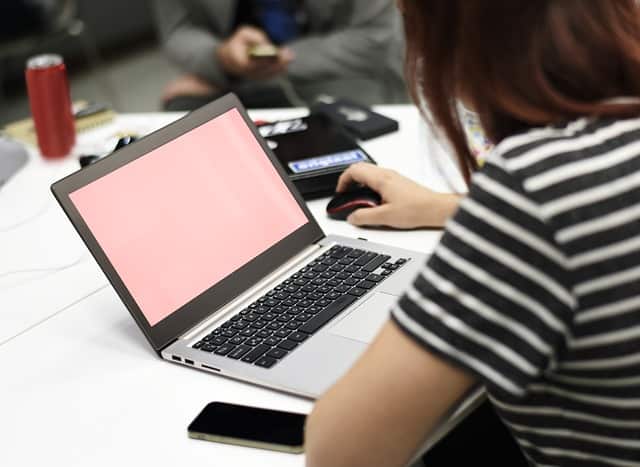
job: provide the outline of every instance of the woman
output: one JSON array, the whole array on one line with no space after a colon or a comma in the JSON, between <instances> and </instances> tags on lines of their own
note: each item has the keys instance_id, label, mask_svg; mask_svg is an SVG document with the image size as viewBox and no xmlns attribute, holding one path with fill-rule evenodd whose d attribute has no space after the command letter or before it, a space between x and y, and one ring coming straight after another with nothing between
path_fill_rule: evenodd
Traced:
<instances>
[{"instance_id":1,"label":"woman","mask_svg":"<svg viewBox=\"0 0 640 467\"><path fill-rule=\"evenodd\" d=\"M408 49L408 75L417 101L425 100L435 121L457 151L465 175L475 170L457 112L457 102L463 101L477 110L483 127L496 147L471 183L470 192L448 225L438 248L394 310L379 336L353 368L319 400L307 423L307 461L310 466L405 465L448 409L476 383L485 385L491 401L533 466L640 465L640 172L640 14L635 0L404 0L403 7ZM373 185L387 201L387 219L400 222L415 214L402 206L414 202L403 193L404 180L387 173L382 179L359 167L344 177Z\"/></svg>"}]
</instances>

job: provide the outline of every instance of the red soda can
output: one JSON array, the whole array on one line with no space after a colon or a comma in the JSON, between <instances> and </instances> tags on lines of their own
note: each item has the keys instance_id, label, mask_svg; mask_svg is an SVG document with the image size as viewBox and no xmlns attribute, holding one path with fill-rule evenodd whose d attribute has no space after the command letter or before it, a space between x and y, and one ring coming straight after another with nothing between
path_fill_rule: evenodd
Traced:
<instances>
[{"instance_id":1,"label":"red soda can","mask_svg":"<svg viewBox=\"0 0 640 467\"><path fill-rule=\"evenodd\" d=\"M25 73L30 106L37 137L38 145L43 156L49 158L65 157L69 153L75 142L76 134L66 70L62 57L58 55L47 54L33 57L27 61Z\"/></svg>"}]
</instances>

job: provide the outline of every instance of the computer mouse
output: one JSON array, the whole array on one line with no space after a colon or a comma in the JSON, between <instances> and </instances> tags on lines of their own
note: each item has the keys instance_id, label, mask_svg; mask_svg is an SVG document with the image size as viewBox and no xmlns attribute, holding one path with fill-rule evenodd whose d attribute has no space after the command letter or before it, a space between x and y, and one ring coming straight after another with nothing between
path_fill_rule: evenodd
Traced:
<instances>
[{"instance_id":1,"label":"computer mouse","mask_svg":"<svg viewBox=\"0 0 640 467\"><path fill-rule=\"evenodd\" d=\"M326 210L329 217L338 220L346 220L349 215L354 211L361 208L369 208L379 206L382 201L379 194L367 187L359 185L351 185L345 192L337 193L333 197L328 204Z\"/></svg>"}]
</instances>

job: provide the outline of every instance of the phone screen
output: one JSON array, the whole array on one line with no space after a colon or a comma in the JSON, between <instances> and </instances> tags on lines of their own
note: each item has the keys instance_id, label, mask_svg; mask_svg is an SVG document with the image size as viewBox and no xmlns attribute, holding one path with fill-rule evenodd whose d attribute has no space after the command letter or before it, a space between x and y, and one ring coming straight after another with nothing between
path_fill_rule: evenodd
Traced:
<instances>
[{"instance_id":1,"label":"phone screen","mask_svg":"<svg viewBox=\"0 0 640 467\"><path fill-rule=\"evenodd\" d=\"M306 415L295 413L216 402L208 404L188 427L189 434L202 439L261 447L270 447L267 445L274 445L294 447L302 447L304 427Z\"/></svg>"}]
</instances>

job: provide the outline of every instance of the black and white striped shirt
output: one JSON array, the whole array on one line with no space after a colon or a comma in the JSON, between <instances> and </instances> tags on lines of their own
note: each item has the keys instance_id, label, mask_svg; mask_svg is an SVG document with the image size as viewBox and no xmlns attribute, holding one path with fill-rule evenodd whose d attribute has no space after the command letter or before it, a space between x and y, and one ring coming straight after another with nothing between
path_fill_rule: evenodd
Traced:
<instances>
[{"instance_id":1,"label":"black and white striped shirt","mask_svg":"<svg viewBox=\"0 0 640 467\"><path fill-rule=\"evenodd\" d=\"M640 466L640 119L584 119L563 126L537 129L508 138L496 147L481 171L474 177L470 193L448 225L439 246L392 314L396 323L431 351L477 375L486 386L490 398L532 464L539 466Z\"/></svg>"}]
</instances>

